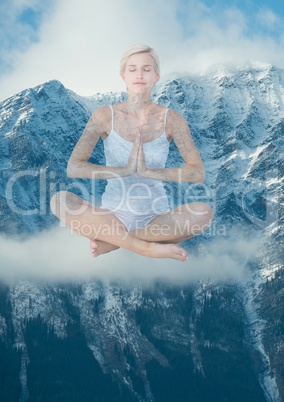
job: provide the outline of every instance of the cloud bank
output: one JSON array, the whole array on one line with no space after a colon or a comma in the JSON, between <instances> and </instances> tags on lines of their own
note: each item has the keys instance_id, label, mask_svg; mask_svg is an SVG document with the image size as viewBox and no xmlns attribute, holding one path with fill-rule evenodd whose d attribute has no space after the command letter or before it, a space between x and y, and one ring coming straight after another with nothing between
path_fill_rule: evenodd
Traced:
<instances>
[{"instance_id":1,"label":"cloud bank","mask_svg":"<svg viewBox=\"0 0 284 402\"><path fill-rule=\"evenodd\" d=\"M146 43L155 48L160 55L163 76L176 72L198 72L216 64L237 64L254 60L284 67L284 24L280 17L268 8L256 8L255 13L248 14L227 3L221 7L215 5L209 6L200 0L190 0L186 2L179 0L161 0L140 2L127 0L81 0L49 0L44 10L39 8L42 3L38 0L14 0L3 8L1 19L7 21L0 30L0 34L4 39L0 48L0 57L2 64L10 68L0 69L0 100L24 89L52 79L58 79L67 87L81 95L91 95L97 92L120 91L125 89L118 74L120 57L126 48L135 43ZM34 27L18 23L25 7L38 13L40 19L33 18ZM22 40L12 47L13 41L17 37ZM9 47L2 44L9 39Z\"/></svg>"},{"instance_id":2,"label":"cloud bank","mask_svg":"<svg viewBox=\"0 0 284 402\"><path fill-rule=\"evenodd\" d=\"M258 241L248 243L246 239L232 240L217 240L207 246L204 255L194 256L190 255L189 261L184 262L168 259L153 259L137 255L127 250L122 249L94 258L90 255L88 240L72 234L69 229L60 227L43 233L24 241L16 240L4 237L0 238L0 280L8 281L18 279L33 279L56 282L61 281L69 282L101 279L106 280L138 281L147 284L159 280L179 285L191 283L197 280L206 278L223 281L239 281L245 279L247 274L245 265L248 259L257 254Z\"/></svg>"}]
</instances>

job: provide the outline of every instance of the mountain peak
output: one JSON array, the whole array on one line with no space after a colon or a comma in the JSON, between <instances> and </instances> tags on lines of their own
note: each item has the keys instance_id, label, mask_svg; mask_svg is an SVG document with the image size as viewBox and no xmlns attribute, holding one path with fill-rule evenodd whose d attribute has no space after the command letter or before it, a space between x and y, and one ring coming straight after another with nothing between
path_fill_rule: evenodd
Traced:
<instances>
[{"instance_id":1,"label":"mountain peak","mask_svg":"<svg viewBox=\"0 0 284 402\"><path fill-rule=\"evenodd\" d=\"M57 91L62 90L66 90L66 89L62 83L59 80L53 79L38 85L32 88L34 91L38 92L42 89L44 88L46 90L53 90Z\"/></svg>"},{"instance_id":2,"label":"mountain peak","mask_svg":"<svg viewBox=\"0 0 284 402\"><path fill-rule=\"evenodd\" d=\"M213 225L207 233L189 241L185 246L191 252L193 259L199 258L198 272L209 272L205 281L200 280L191 287L184 283L182 289L158 284L142 292L139 287L127 290L123 274L121 285L112 285L105 281L71 287L42 285L29 286L27 282L17 280L10 290L0 289L0 321L1 373L8 373L5 384L8 397L0 399L8 401L15 384L30 393L30 398L18 397L12 400L47 400L38 390L47 393L46 381L59 395L49 396L49 400L56 400L65 394L65 400L85 400L85 390L90 388L107 390L114 380L121 386L127 386L128 393L118 398L89 394L89 400L111 400L124 401L211 400L226 401L235 399L264 401L266 395L269 400L278 401L278 385L283 397L283 326L282 318L283 260L283 222L280 218L282 193L284 99L283 72L272 65L258 64L241 66L216 66L205 74L172 75L170 80L158 84L152 97L155 101L182 114L187 121L206 168L207 175L205 184L166 183L171 207L200 200L211 203L215 214ZM99 204L105 185L102 180L73 180L66 177L67 161L93 110L98 107L122 101L123 94L98 94L92 97L79 97L55 79L18 93L1 104L0 117L0 204L1 208L0 231L6 235L27 234L33 235L50 227L55 221L48 208L50 197L58 190L76 191ZM42 241L15 247L1 246L6 253L0 264L2 272L28 274L31 265L40 274L49 263L52 247L58 238L48 234ZM244 272L243 282L226 286L223 280L214 285L214 275L230 275L231 268L235 272ZM166 167L173 167L184 163L172 140ZM60 252L65 255L56 262L56 272L70 272L71 260L64 247ZM92 163L104 164L103 141L99 141L90 159ZM79 247L77 272L85 264ZM254 241L261 231L261 244L258 252ZM113 257L116 265L122 264L119 258ZM75 372L81 382L74 383ZM113 388L113 395L119 395L118 390ZM164 393L155 397L155 390ZM114 266L115 276L120 266ZM71 248L67 238L66 250Z\"/></svg>"},{"instance_id":3,"label":"mountain peak","mask_svg":"<svg viewBox=\"0 0 284 402\"><path fill-rule=\"evenodd\" d=\"M208 68L202 72L202 75L219 75L222 77L226 75L238 74L239 72L246 71L265 71L269 72L282 70L281 69L271 64L257 61L248 61L243 63L233 64L216 64Z\"/></svg>"}]
</instances>

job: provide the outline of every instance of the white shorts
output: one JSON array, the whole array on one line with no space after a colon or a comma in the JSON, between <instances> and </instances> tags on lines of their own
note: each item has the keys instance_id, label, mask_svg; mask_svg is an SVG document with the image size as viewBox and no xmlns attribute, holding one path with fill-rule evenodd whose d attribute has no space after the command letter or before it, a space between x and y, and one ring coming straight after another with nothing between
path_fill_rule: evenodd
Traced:
<instances>
[{"instance_id":1,"label":"white shorts","mask_svg":"<svg viewBox=\"0 0 284 402\"><path fill-rule=\"evenodd\" d=\"M120 210L112 211L112 213L124 224L128 231L132 231L145 226L150 222L157 216L159 216L159 215L152 213L154 214L134 214L128 211ZM169 212L170 211L166 211L161 213L161 214Z\"/></svg>"}]
</instances>

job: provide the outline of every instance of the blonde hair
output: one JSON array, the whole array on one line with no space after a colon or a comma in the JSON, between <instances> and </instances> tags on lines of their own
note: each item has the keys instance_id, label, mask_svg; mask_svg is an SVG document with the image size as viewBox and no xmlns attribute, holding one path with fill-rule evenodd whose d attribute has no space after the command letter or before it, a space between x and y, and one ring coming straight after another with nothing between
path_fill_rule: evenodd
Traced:
<instances>
[{"instance_id":1,"label":"blonde hair","mask_svg":"<svg viewBox=\"0 0 284 402\"><path fill-rule=\"evenodd\" d=\"M154 64L154 69L156 73L160 76L160 64L159 57L155 50L152 48L146 45L140 44L136 44L127 49L122 56L120 63L120 74L123 74L125 70L128 58L134 54L141 53L147 53L153 58Z\"/></svg>"}]
</instances>

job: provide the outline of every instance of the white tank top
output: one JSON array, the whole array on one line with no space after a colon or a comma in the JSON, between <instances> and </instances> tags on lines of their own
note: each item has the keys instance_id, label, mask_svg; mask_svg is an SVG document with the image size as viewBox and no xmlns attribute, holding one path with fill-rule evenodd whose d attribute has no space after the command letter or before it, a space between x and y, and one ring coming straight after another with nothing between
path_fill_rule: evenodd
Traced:
<instances>
[{"instance_id":1,"label":"white tank top","mask_svg":"<svg viewBox=\"0 0 284 402\"><path fill-rule=\"evenodd\" d=\"M114 211L117 210L129 211L135 215L150 214L159 214L170 211L167 195L162 181L142 178L136 173L130 176L121 178L115 178L107 180L107 184L102 199L102 208L106 208ZM134 144L120 136L113 128L114 117L113 112L113 108L110 106L112 114L112 127L108 136L104 141L104 146L106 166L113 166L122 167L127 165L129 159L129 155L133 145ZM143 144L146 166L150 169L160 169L165 168L169 150L169 142L165 133L166 119L168 109L166 109L164 120L164 131L159 137L152 141Z\"/></svg>"}]
</instances>

